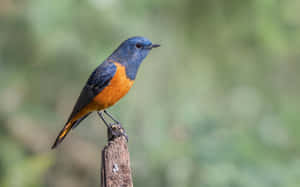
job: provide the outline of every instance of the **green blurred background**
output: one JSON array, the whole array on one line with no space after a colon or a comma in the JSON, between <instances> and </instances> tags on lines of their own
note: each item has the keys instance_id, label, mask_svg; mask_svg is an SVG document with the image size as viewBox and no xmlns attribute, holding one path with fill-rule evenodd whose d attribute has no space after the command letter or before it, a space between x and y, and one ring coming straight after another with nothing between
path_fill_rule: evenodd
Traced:
<instances>
[{"instance_id":1,"label":"green blurred background","mask_svg":"<svg viewBox=\"0 0 300 187\"><path fill-rule=\"evenodd\" d=\"M160 43L163 47L153 50L143 63L134 86L128 95L110 110L124 125L129 136L129 146L135 186L152 187L196 187L298 187L300 183L300 98L300 51L300 0L155 0L149 1L131 0L0 0L0 162L0 187L66 187L99 186L101 150L106 143L105 127L97 115L93 114L68 136L62 145L55 150L49 150L58 132L64 124L85 82L92 70L106 58L121 42L129 37L138 35L147 37L155 43Z\"/></svg>"}]
</instances>

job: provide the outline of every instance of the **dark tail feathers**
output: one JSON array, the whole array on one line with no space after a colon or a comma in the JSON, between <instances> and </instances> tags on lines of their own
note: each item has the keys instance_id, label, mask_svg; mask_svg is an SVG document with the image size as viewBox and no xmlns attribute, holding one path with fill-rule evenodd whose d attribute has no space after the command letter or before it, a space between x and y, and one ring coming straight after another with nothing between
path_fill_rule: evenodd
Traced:
<instances>
[{"instance_id":1,"label":"dark tail feathers","mask_svg":"<svg viewBox=\"0 0 300 187\"><path fill-rule=\"evenodd\" d=\"M70 122L65 125L65 126L60 132L51 148L52 149L56 148L64 139L68 133L69 133L72 128L72 126L73 126L71 122Z\"/></svg>"}]
</instances>

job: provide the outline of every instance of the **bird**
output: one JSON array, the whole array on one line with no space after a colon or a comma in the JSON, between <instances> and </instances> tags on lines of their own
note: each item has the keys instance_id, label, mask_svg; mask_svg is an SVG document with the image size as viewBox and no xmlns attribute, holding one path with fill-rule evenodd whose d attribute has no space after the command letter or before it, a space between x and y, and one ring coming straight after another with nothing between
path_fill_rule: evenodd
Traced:
<instances>
[{"instance_id":1,"label":"bird","mask_svg":"<svg viewBox=\"0 0 300 187\"><path fill-rule=\"evenodd\" d=\"M108 128L112 127L104 118L103 114L105 114L116 123L119 124L121 123L113 117L106 109L112 106L120 100L124 96L125 96L132 86L135 80L139 68L142 62L153 48L161 47L159 44L153 44L148 38L137 36L129 38L121 43L117 49L93 71L88 79L81 92L66 123L60 132L51 148L54 149L61 143L70 131L76 127L87 117L93 112L97 112L100 117Z\"/></svg>"}]
</instances>

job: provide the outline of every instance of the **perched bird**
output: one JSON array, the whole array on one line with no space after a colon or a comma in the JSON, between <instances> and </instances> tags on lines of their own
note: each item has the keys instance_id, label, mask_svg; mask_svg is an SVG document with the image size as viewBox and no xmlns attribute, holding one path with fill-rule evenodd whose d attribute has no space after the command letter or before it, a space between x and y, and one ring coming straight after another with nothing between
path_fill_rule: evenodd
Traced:
<instances>
[{"instance_id":1,"label":"perched bird","mask_svg":"<svg viewBox=\"0 0 300 187\"><path fill-rule=\"evenodd\" d=\"M97 111L99 115L106 125L110 128L110 124L106 122L103 116L103 112L115 122L119 124L119 122L110 115L105 109L113 105L123 97L130 89L133 84L137 74L137 72L143 60L153 48L161 46L157 44L152 44L152 42L143 37L133 37L126 40L101 64L93 71L82 90L80 95L63 129L61 130L54 143L52 149L62 142L66 135L92 112Z\"/></svg>"}]
</instances>

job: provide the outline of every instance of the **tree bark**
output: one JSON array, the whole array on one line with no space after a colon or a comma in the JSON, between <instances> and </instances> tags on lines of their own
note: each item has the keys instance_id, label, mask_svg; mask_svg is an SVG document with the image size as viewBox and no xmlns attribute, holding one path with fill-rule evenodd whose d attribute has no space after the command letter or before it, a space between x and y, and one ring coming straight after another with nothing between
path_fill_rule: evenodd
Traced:
<instances>
[{"instance_id":1,"label":"tree bark","mask_svg":"<svg viewBox=\"0 0 300 187\"><path fill-rule=\"evenodd\" d=\"M102 151L101 172L101 187L133 187L131 171L130 164L130 160L127 143L127 139L123 135L119 136L113 136L116 134L125 133L124 129L120 126L117 128L113 128L111 133L108 129L108 143Z\"/></svg>"}]
</instances>

